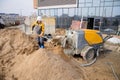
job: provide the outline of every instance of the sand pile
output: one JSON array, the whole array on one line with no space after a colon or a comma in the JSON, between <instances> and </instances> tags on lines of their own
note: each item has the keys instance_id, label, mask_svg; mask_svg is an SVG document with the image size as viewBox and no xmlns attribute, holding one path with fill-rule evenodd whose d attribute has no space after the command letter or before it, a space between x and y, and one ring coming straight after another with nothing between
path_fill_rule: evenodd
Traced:
<instances>
[{"instance_id":1,"label":"sand pile","mask_svg":"<svg viewBox=\"0 0 120 80\"><path fill-rule=\"evenodd\" d=\"M3 29L5 30L0 30L0 53L2 54L6 54L11 52L12 53L13 52L18 54L21 53L22 54L27 53L28 54L32 52L36 49L37 45L37 44L33 38L29 36L28 36L23 33L18 29Z\"/></svg>"},{"instance_id":2,"label":"sand pile","mask_svg":"<svg viewBox=\"0 0 120 80\"><path fill-rule=\"evenodd\" d=\"M37 49L37 44L32 37L28 36L23 33L18 29L13 29L10 28L6 29L0 30L0 71L1 75L0 76L1 78L6 76L7 74L8 73L9 73L11 67L15 64L12 60L18 55L22 54L26 54L26 55L30 54L35 50Z\"/></svg>"},{"instance_id":3,"label":"sand pile","mask_svg":"<svg viewBox=\"0 0 120 80\"><path fill-rule=\"evenodd\" d=\"M16 79L18 78L20 80L83 80L84 77L83 74L82 70L81 70L78 68L80 70L80 71L74 70L77 69L77 67L74 66L74 67L67 61L66 61L63 59L58 55L54 54L50 51L46 51L46 50L39 49L39 50L30 55L26 57L24 61L18 64L16 63L14 67L13 68L12 74L13 74Z\"/></svg>"},{"instance_id":4,"label":"sand pile","mask_svg":"<svg viewBox=\"0 0 120 80\"><path fill-rule=\"evenodd\" d=\"M38 45L37 44L34 38L30 37L31 36L26 35L23 33L18 29L2 29L4 30L0 30L0 80L86 80L84 74L83 70L71 60L66 56L63 53L61 48L59 47L51 49L42 49L36 50Z\"/></svg>"}]
</instances>

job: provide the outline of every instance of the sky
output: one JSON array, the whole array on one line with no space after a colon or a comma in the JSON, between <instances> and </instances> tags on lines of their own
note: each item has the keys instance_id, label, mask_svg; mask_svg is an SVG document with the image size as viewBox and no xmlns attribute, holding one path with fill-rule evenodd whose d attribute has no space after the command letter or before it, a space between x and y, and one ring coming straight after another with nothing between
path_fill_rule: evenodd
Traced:
<instances>
[{"instance_id":1,"label":"sky","mask_svg":"<svg viewBox=\"0 0 120 80\"><path fill-rule=\"evenodd\" d=\"M24 16L28 16L34 13L35 13L36 10L33 8L33 0L0 0L0 13L16 13Z\"/></svg>"},{"instance_id":2,"label":"sky","mask_svg":"<svg viewBox=\"0 0 120 80\"><path fill-rule=\"evenodd\" d=\"M28 16L38 11L34 9L33 8L33 0L0 0L0 13L16 13L24 16ZM118 15L120 14L120 10L119 9L120 7L117 7L113 8L113 16ZM111 9L108 8L110 7L106 8L106 13L107 15L105 16L109 16L111 14L107 14L107 13L111 13L110 9L111 11ZM118 2L115 4L120 4L119 0L117 1L119 1L119 2ZM86 13L84 10L83 13L87 14L87 10ZM71 15L73 13L71 9Z\"/></svg>"}]
</instances>

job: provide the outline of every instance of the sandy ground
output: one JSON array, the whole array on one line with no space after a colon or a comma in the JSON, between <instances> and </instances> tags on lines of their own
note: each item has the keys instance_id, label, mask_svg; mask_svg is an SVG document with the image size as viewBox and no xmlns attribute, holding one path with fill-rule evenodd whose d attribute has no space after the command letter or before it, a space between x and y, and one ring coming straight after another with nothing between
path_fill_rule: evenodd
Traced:
<instances>
[{"instance_id":1,"label":"sandy ground","mask_svg":"<svg viewBox=\"0 0 120 80\"><path fill-rule=\"evenodd\" d=\"M39 49L37 43L34 38L34 36L27 35L20 30L15 28L9 28L1 30L0 31L0 80L117 80L114 76L113 71L112 73L111 64L115 72L119 79L120 79L120 45L115 45L106 43L105 45L105 49L106 48L104 52L101 52L100 56L98 58L96 63L90 66L86 67L81 67L80 64L81 64L83 60L81 58L77 59L72 58L68 56L63 53L63 49L58 45L59 46L54 46L53 44L45 43L45 49ZM63 34L64 31L60 32Z\"/></svg>"}]
</instances>

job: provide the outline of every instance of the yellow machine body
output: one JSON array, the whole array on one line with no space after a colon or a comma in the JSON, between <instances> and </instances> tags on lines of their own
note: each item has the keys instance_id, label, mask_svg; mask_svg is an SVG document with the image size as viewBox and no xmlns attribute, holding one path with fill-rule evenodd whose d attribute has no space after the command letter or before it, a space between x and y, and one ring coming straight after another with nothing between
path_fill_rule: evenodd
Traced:
<instances>
[{"instance_id":1,"label":"yellow machine body","mask_svg":"<svg viewBox=\"0 0 120 80\"><path fill-rule=\"evenodd\" d=\"M95 30L92 30L87 29L83 30L85 34L84 35L85 39L88 43L89 45L100 44L98 43L103 43L103 39L99 31Z\"/></svg>"}]
</instances>

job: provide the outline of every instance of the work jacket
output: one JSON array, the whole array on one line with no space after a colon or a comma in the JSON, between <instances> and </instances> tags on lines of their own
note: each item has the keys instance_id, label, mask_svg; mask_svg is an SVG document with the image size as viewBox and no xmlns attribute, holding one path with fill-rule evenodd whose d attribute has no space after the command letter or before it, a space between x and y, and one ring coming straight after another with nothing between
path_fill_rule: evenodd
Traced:
<instances>
[{"instance_id":1,"label":"work jacket","mask_svg":"<svg viewBox=\"0 0 120 80\"><path fill-rule=\"evenodd\" d=\"M36 20L32 25L31 27L32 31L33 31L36 26L39 27L40 31L38 34L41 34L42 31L44 34L44 28L45 26L43 22L39 24L38 24Z\"/></svg>"}]
</instances>

